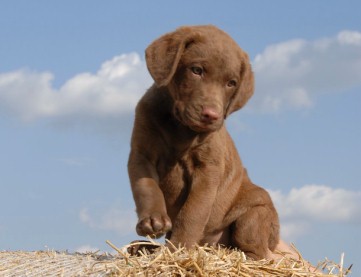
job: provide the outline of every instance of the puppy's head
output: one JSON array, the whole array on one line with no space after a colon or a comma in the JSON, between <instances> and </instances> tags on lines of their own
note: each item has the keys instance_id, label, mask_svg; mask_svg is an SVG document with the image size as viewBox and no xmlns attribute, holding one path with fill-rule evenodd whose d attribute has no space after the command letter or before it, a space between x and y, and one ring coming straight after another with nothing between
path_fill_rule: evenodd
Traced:
<instances>
[{"instance_id":1,"label":"puppy's head","mask_svg":"<svg viewBox=\"0 0 361 277\"><path fill-rule=\"evenodd\" d=\"M195 26L191 27L182 27L155 40L146 50L146 60L148 69L158 87L167 87L170 94L174 101L173 114L181 123L198 132L209 132L217 130L221 127L225 118L231 113L243 107L253 93L254 87L254 80L248 56L229 35L213 26Z\"/></svg>"}]
</instances>

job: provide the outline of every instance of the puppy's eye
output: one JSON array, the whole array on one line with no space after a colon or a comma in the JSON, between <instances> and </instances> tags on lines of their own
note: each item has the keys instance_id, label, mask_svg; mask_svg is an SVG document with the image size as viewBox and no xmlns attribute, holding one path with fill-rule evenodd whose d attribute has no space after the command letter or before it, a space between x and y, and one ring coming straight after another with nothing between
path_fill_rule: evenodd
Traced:
<instances>
[{"instance_id":1,"label":"puppy's eye","mask_svg":"<svg viewBox=\"0 0 361 277\"><path fill-rule=\"evenodd\" d=\"M201 67L193 66L195 67L191 67L192 72L197 75L202 75L203 73L203 69Z\"/></svg>"},{"instance_id":2,"label":"puppy's eye","mask_svg":"<svg viewBox=\"0 0 361 277\"><path fill-rule=\"evenodd\" d=\"M229 82L228 80L227 86L230 87L236 87L237 85L237 81L235 80L230 80Z\"/></svg>"}]
</instances>

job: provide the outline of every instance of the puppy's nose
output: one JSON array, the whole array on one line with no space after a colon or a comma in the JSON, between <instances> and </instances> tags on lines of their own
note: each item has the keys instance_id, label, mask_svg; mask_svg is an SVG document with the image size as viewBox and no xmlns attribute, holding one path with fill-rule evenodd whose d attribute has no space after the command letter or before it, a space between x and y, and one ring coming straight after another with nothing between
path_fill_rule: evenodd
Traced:
<instances>
[{"instance_id":1,"label":"puppy's nose","mask_svg":"<svg viewBox=\"0 0 361 277\"><path fill-rule=\"evenodd\" d=\"M209 107L204 107L202 110L201 116L202 122L207 123L211 123L219 119L220 118L220 114L215 110Z\"/></svg>"}]
</instances>

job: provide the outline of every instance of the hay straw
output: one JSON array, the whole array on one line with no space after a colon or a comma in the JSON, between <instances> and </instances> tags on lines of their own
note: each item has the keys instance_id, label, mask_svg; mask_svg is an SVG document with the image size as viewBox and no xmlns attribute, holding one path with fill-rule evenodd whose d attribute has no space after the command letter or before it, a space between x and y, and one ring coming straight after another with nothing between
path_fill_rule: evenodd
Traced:
<instances>
[{"instance_id":1,"label":"hay straw","mask_svg":"<svg viewBox=\"0 0 361 277\"><path fill-rule=\"evenodd\" d=\"M118 253L114 255L93 253L81 254L77 253L73 254L50 251L26 252L0 252L0 276L109 276L210 276L240 276L255 277L259 276L298 277L346 276L351 268L344 270L344 254L341 255L341 263L338 265L326 259L317 266L317 271L311 268L308 262L304 260L299 252L300 260L289 258L285 252L279 261L270 260L254 261L246 257L243 252L217 247L197 246L192 249L178 248L170 249L153 241L149 241L149 245L159 245L155 252L150 254L146 250L142 250L139 256L133 256L122 250L135 245L144 244L144 242L126 245L124 248L120 249L108 241L106 242Z\"/></svg>"}]
</instances>

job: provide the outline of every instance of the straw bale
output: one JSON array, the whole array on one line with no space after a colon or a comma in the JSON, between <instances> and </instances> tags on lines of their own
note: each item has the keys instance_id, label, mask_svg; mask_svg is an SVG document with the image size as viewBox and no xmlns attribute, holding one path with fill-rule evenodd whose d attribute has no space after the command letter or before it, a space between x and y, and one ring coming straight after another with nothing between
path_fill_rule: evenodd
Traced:
<instances>
[{"instance_id":1,"label":"straw bale","mask_svg":"<svg viewBox=\"0 0 361 277\"><path fill-rule=\"evenodd\" d=\"M144 250L137 256L129 254L124 250L133 245L127 245L121 250L110 242L106 242L118 252L114 255L108 254L88 253L84 254L52 251L20 252L0 252L0 276L83 276L211 276L240 276L255 277L259 276L296 277L313 276L317 277L326 276L346 276L350 269L343 268L343 256L339 265L327 260L319 264L317 270L310 267L309 263L301 259L297 260L290 258L285 255L279 261L269 260L254 261L245 257L244 252L217 247L196 247L189 250L182 248L174 248L172 251L168 248L161 245L152 254ZM148 243L153 245L158 244L152 241Z\"/></svg>"}]
</instances>

